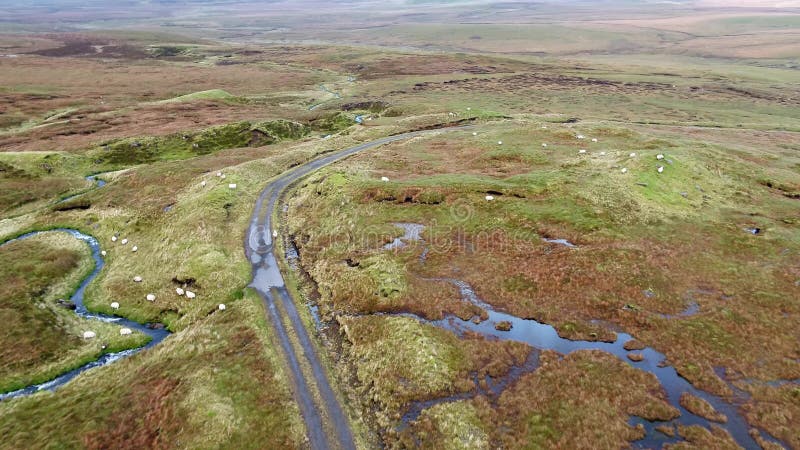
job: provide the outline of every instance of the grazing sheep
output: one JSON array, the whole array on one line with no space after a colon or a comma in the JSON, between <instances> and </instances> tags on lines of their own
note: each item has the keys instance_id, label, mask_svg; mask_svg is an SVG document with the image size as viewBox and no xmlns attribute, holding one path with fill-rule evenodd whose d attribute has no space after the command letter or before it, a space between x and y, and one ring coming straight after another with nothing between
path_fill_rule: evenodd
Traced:
<instances>
[{"instance_id":1,"label":"grazing sheep","mask_svg":"<svg viewBox=\"0 0 800 450\"><path fill-rule=\"evenodd\" d=\"M101 250L101 255L104 256L108 255L107 254L107 253L104 249L102 252Z\"/></svg>"},{"instance_id":2,"label":"grazing sheep","mask_svg":"<svg viewBox=\"0 0 800 450\"><path fill-rule=\"evenodd\" d=\"M222 174L220 178L222 179L225 179L226 177L226 175L224 174L223 175Z\"/></svg>"},{"instance_id":3,"label":"grazing sheep","mask_svg":"<svg viewBox=\"0 0 800 450\"><path fill-rule=\"evenodd\" d=\"M217 172L216 176L218 177L222 177L223 176L222 172Z\"/></svg>"},{"instance_id":4,"label":"grazing sheep","mask_svg":"<svg viewBox=\"0 0 800 450\"><path fill-rule=\"evenodd\" d=\"M472 134L473 136L477 136L478 133L477 132L473 132Z\"/></svg>"},{"instance_id":5,"label":"grazing sheep","mask_svg":"<svg viewBox=\"0 0 800 450\"><path fill-rule=\"evenodd\" d=\"M544 143L542 143L542 146L543 148L547 148L548 144Z\"/></svg>"},{"instance_id":6,"label":"grazing sheep","mask_svg":"<svg viewBox=\"0 0 800 450\"><path fill-rule=\"evenodd\" d=\"M153 294L147 294L146 296L146 300L152 302L154 302L156 298L157 297Z\"/></svg>"},{"instance_id":7,"label":"grazing sheep","mask_svg":"<svg viewBox=\"0 0 800 450\"><path fill-rule=\"evenodd\" d=\"M633 158L636 157L636 153L635 152L631 152L633 153L630 153L629 157Z\"/></svg>"},{"instance_id":8,"label":"grazing sheep","mask_svg":"<svg viewBox=\"0 0 800 450\"><path fill-rule=\"evenodd\" d=\"M207 184L207 183L204 179L201 183L201 187L205 187Z\"/></svg>"},{"instance_id":9,"label":"grazing sheep","mask_svg":"<svg viewBox=\"0 0 800 450\"><path fill-rule=\"evenodd\" d=\"M581 149L580 151L579 149L579 154L585 154L586 152L586 150L585 149Z\"/></svg>"},{"instance_id":10,"label":"grazing sheep","mask_svg":"<svg viewBox=\"0 0 800 450\"><path fill-rule=\"evenodd\" d=\"M494 199L494 197L492 195L488 195L484 198L488 201L493 201Z\"/></svg>"},{"instance_id":11,"label":"grazing sheep","mask_svg":"<svg viewBox=\"0 0 800 450\"><path fill-rule=\"evenodd\" d=\"M273 230L272 236L274 237L272 238L276 238L278 237L278 233L277 230Z\"/></svg>"},{"instance_id":12,"label":"grazing sheep","mask_svg":"<svg viewBox=\"0 0 800 450\"><path fill-rule=\"evenodd\" d=\"M664 169L664 167L663 166L659 166L657 170L658 173L663 173Z\"/></svg>"},{"instance_id":13,"label":"grazing sheep","mask_svg":"<svg viewBox=\"0 0 800 450\"><path fill-rule=\"evenodd\" d=\"M230 183L229 185L229 189L235 189L237 188L237 184L234 183Z\"/></svg>"},{"instance_id":14,"label":"grazing sheep","mask_svg":"<svg viewBox=\"0 0 800 450\"><path fill-rule=\"evenodd\" d=\"M117 302L112 302L110 305L111 308L116 310L120 308L120 304Z\"/></svg>"},{"instance_id":15,"label":"grazing sheep","mask_svg":"<svg viewBox=\"0 0 800 450\"><path fill-rule=\"evenodd\" d=\"M222 311L226 310L226 305L224 304L219 304L218 308L221 312Z\"/></svg>"},{"instance_id":16,"label":"grazing sheep","mask_svg":"<svg viewBox=\"0 0 800 450\"><path fill-rule=\"evenodd\" d=\"M502 141L498 141L498 145L503 145L503 142Z\"/></svg>"},{"instance_id":17,"label":"grazing sheep","mask_svg":"<svg viewBox=\"0 0 800 450\"><path fill-rule=\"evenodd\" d=\"M132 248L132 252L137 252L138 250L138 246L133 246Z\"/></svg>"},{"instance_id":18,"label":"grazing sheep","mask_svg":"<svg viewBox=\"0 0 800 450\"><path fill-rule=\"evenodd\" d=\"M664 155L663 154L659 154L656 156L657 160L661 160L664 159Z\"/></svg>"},{"instance_id":19,"label":"grazing sheep","mask_svg":"<svg viewBox=\"0 0 800 450\"><path fill-rule=\"evenodd\" d=\"M185 294L188 299L193 299L197 296L196 295L194 292L190 291L187 290Z\"/></svg>"},{"instance_id":20,"label":"grazing sheep","mask_svg":"<svg viewBox=\"0 0 800 450\"><path fill-rule=\"evenodd\" d=\"M122 245L126 245L128 243L128 239L122 239L121 243Z\"/></svg>"},{"instance_id":21,"label":"grazing sheep","mask_svg":"<svg viewBox=\"0 0 800 450\"><path fill-rule=\"evenodd\" d=\"M579 135L576 136L577 139L581 140L585 139L585 136L579 134Z\"/></svg>"},{"instance_id":22,"label":"grazing sheep","mask_svg":"<svg viewBox=\"0 0 800 450\"><path fill-rule=\"evenodd\" d=\"M111 240L113 241L111 242L116 242L118 238L116 237L118 236L112 236Z\"/></svg>"},{"instance_id":23,"label":"grazing sheep","mask_svg":"<svg viewBox=\"0 0 800 450\"><path fill-rule=\"evenodd\" d=\"M592 140L590 140L594 143L597 143L598 141L598 139L596 138L592 138Z\"/></svg>"},{"instance_id":24,"label":"grazing sheep","mask_svg":"<svg viewBox=\"0 0 800 450\"><path fill-rule=\"evenodd\" d=\"M605 156L606 154L605 150L604 152L603 150L601 153L600 151L600 156Z\"/></svg>"},{"instance_id":25,"label":"grazing sheep","mask_svg":"<svg viewBox=\"0 0 800 450\"><path fill-rule=\"evenodd\" d=\"M176 291L177 295L182 296L183 296L185 292L182 288L178 287L180 288L176 288Z\"/></svg>"},{"instance_id":26,"label":"grazing sheep","mask_svg":"<svg viewBox=\"0 0 800 450\"><path fill-rule=\"evenodd\" d=\"M542 125L541 129L542 128L543 129L547 129L548 127L546 125Z\"/></svg>"},{"instance_id":27,"label":"grazing sheep","mask_svg":"<svg viewBox=\"0 0 800 450\"><path fill-rule=\"evenodd\" d=\"M91 339L96 337L96 333L93 331L84 331L83 334L83 338L86 339Z\"/></svg>"},{"instance_id":28,"label":"grazing sheep","mask_svg":"<svg viewBox=\"0 0 800 450\"><path fill-rule=\"evenodd\" d=\"M389 180L389 178L384 176L382 178L381 176L381 181L386 182L390 181Z\"/></svg>"},{"instance_id":29,"label":"grazing sheep","mask_svg":"<svg viewBox=\"0 0 800 450\"><path fill-rule=\"evenodd\" d=\"M133 279L134 282L139 283L143 281L142 277L140 276L135 276Z\"/></svg>"},{"instance_id":30,"label":"grazing sheep","mask_svg":"<svg viewBox=\"0 0 800 450\"><path fill-rule=\"evenodd\" d=\"M467 110L470 111L471 111L471 107L467 107Z\"/></svg>"},{"instance_id":31,"label":"grazing sheep","mask_svg":"<svg viewBox=\"0 0 800 450\"><path fill-rule=\"evenodd\" d=\"M621 170L621 174L622 173L624 174L628 172L628 169L626 168L622 168Z\"/></svg>"},{"instance_id":32,"label":"grazing sheep","mask_svg":"<svg viewBox=\"0 0 800 450\"><path fill-rule=\"evenodd\" d=\"M129 328L121 328L119 332L122 336L130 335L132 334L132 330Z\"/></svg>"}]
</instances>

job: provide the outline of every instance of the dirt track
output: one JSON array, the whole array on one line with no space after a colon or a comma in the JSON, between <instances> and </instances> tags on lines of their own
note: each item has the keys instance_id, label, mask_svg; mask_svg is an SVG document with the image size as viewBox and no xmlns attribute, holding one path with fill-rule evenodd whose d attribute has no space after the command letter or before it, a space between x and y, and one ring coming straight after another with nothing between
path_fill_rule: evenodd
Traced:
<instances>
[{"instance_id":1,"label":"dirt track","mask_svg":"<svg viewBox=\"0 0 800 450\"><path fill-rule=\"evenodd\" d=\"M325 166L356 153L382 145L434 132L466 130L471 127L455 127L436 130L417 131L391 136L336 152L324 157L307 163L275 179L266 186L257 200L245 240L245 253L253 268L253 280L250 286L256 290L264 301L268 318L279 341L289 369L294 394L305 422L311 447L315 449L339 448L344 449L355 449L355 443L348 419L340 404L322 365L309 333L299 315L295 303L285 285L284 279L279 269L273 243L273 230L277 229L272 222L272 214L279 199L288 186L303 177ZM310 378L301 369L302 358L310 368ZM320 401L315 401L314 391L319 393ZM296 350L291 341L297 342L300 348ZM290 332L295 335L290 339Z\"/></svg>"}]
</instances>

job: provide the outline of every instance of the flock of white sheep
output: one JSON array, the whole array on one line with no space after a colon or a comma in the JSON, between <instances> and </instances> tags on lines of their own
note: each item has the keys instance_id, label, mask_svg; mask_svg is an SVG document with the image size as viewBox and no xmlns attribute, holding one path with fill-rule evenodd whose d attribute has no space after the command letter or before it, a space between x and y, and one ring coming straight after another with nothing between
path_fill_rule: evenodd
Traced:
<instances>
[{"instance_id":1,"label":"flock of white sheep","mask_svg":"<svg viewBox=\"0 0 800 450\"><path fill-rule=\"evenodd\" d=\"M198 295L194 292L179 287L175 289L175 293L179 296L184 296L188 299L195 299ZM126 246L129 242L128 238L119 239L117 235L111 236L111 241L115 243L119 242L122 246ZM83 332L83 339L92 339L97 336L96 332L89 330ZM129 328L122 328L118 331L121 336L133 335L133 331ZM149 293L144 297L148 302L156 302L156 295L153 293ZM110 304L110 308L114 310L119 310L121 306L119 302L115 301ZM142 283L143 279L141 276L137 275L132 278L134 283ZM221 311L226 310L226 304L219 304L217 308ZM100 252L103 257L107 256L108 253L105 249ZM134 245L131 249L133 253L138 251L138 247ZM235 189L236 185L231 183L230 188ZM205 186L206 182L204 180L201 185ZM218 176L225 177L220 172Z\"/></svg>"},{"instance_id":2,"label":"flock of white sheep","mask_svg":"<svg viewBox=\"0 0 800 450\"><path fill-rule=\"evenodd\" d=\"M659 165L656 169L657 173L662 174L665 169L663 165ZM590 153L585 149L580 149L578 152L579 155L587 155ZM578 134L574 137L578 140L586 140L585 136L581 134ZM493 201L495 198L491 195L485 195L485 201ZM659 154L655 157L658 161L662 161L665 158L663 154ZM619 170L622 174L626 174L628 171L628 167L623 167ZM637 157L637 153L631 152L628 157L632 159ZM600 151L599 156L607 156L607 151ZM591 138L591 143L597 143L599 142L598 138ZM389 178L385 176L381 177L381 181L388 182ZM548 143L541 143L542 148L548 148ZM497 141L497 145L503 146L503 141ZM542 125L541 129L548 129L547 125ZM478 136L478 132L472 132L472 136Z\"/></svg>"},{"instance_id":3,"label":"flock of white sheep","mask_svg":"<svg viewBox=\"0 0 800 450\"><path fill-rule=\"evenodd\" d=\"M658 165L656 170L659 174L663 173L665 169L663 165ZM578 152L579 155L587 155L590 153L585 149L580 149ZM579 140L586 140L585 136L581 134L578 134L574 137ZM664 154L657 154L656 159L660 161L664 159ZM622 167L620 172L625 175L628 171L628 167ZM628 158L636 158L637 154L635 152L631 152ZM487 195L485 200L490 201L495 199L491 195ZM596 138L592 138L591 143L597 143L600 141ZM541 143L542 148L548 148L548 143ZM604 151L599 152L599 156L606 156L606 152ZM503 145L503 140L497 142L497 145ZM540 128L545 129L549 128L545 124ZM478 136L478 132L473 132L472 136Z\"/></svg>"}]
</instances>

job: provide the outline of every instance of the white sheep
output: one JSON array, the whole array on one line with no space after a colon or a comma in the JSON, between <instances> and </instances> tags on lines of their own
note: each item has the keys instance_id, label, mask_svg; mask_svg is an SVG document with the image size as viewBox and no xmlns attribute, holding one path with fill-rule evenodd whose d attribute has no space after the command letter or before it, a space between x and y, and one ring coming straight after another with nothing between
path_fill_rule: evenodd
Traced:
<instances>
[{"instance_id":1,"label":"white sheep","mask_svg":"<svg viewBox=\"0 0 800 450\"><path fill-rule=\"evenodd\" d=\"M122 245L126 245L128 243L128 239L122 239L121 243Z\"/></svg>"},{"instance_id":2,"label":"white sheep","mask_svg":"<svg viewBox=\"0 0 800 450\"><path fill-rule=\"evenodd\" d=\"M663 154L659 154L656 156L657 160L661 160L664 159L664 155Z\"/></svg>"},{"instance_id":3,"label":"white sheep","mask_svg":"<svg viewBox=\"0 0 800 450\"><path fill-rule=\"evenodd\" d=\"M185 292L182 288L178 287L175 291L176 291L177 295L182 296L183 296Z\"/></svg>"},{"instance_id":4,"label":"white sheep","mask_svg":"<svg viewBox=\"0 0 800 450\"><path fill-rule=\"evenodd\" d=\"M141 283L143 280L141 276L135 276L133 279L133 281L137 283Z\"/></svg>"},{"instance_id":5,"label":"white sheep","mask_svg":"<svg viewBox=\"0 0 800 450\"><path fill-rule=\"evenodd\" d=\"M193 299L197 296L196 295L194 292L186 290L186 297L189 299Z\"/></svg>"},{"instance_id":6,"label":"white sheep","mask_svg":"<svg viewBox=\"0 0 800 450\"><path fill-rule=\"evenodd\" d=\"M502 141L498 141L498 145L503 145L503 142Z\"/></svg>"},{"instance_id":7,"label":"white sheep","mask_svg":"<svg viewBox=\"0 0 800 450\"><path fill-rule=\"evenodd\" d=\"M111 308L116 310L120 308L120 304L117 302L112 302L110 305Z\"/></svg>"},{"instance_id":8,"label":"white sheep","mask_svg":"<svg viewBox=\"0 0 800 450\"><path fill-rule=\"evenodd\" d=\"M630 153L629 157L632 158L636 157L636 153L635 152L631 152L633 153Z\"/></svg>"},{"instance_id":9,"label":"white sheep","mask_svg":"<svg viewBox=\"0 0 800 450\"><path fill-rule=\"evenodd\" d=\"M549 128L545 125L543 125L542 124L541 129L547 129Z\"/></svg>"},{"instance_id":10,"label":"white sheep","mask_svg":"<svg viewBox=\"0 0 800 450\"><path fill-rule=\"evenodd\" d=\"M664 169L664 167L663 166L659 166L657 170L658 173L663 173Z\"/></svg>"},{"instance_id":11,"label":"white sheep","mask_svg":"<svg viewBox=\"0 0 800 450\"><path fill-rule=\"evenodd\" d=\"M277 230L273 230L272 234L273 238L277 238L278 236L278 232ZM342 205L344 204L343 202Z\"/></svg>"},{"instance_id":12,"label":"white sheep","mask_svg":"<svg viewBox=\"0 0 800 450\"><path fill-rule=\"evenodd\" d=\"M592 138L592 140L590 140L594 143L597 143L598 141L598 139L596 138Z\"/></svg>"},{"instance_id":13,"label":"white sheep","mask_svg":"<svg viewBox=\"0 0 800 450\"><path fill-rule=\"evenodd\" d=\"M138 250L138 246L133 246L132 248L132 252L137 252Z\"/></svg>"},{"instance_id":14,"label":"white sheep","mask_svg":"<svg viewBox=\"0 0 800 450\"><path fill-rule=\"evenodd\" d=\"M118 236L112 236L111 240L113 241L111 242L116 242L118 238L116 237Z\"/></svg>"},{"instance_id":15,"label":"white sheep","mask_svg":"<svg viewBox=\"0 0 800 450\"><path fill-rule=\"evenodd\" d=\"M586 139L585 138L585 136L584 136L580 134L575 137L580 140Z\"/></svg>"},{"instance_id":16,"label":"white sheep","mask_svg":"<svg viewBox=\"0 0 800 450\"><path fill-rule=\"evenodd\" d=\"M605 151L601 151L600 154L600 156L605 156L606 154L606 152Z\"/></svg>"},{"instance_id":17,"label":"white sheep","mask_svg":"<svg viewBox=\"0 0 800 450\"><path fill-rule=\"evenodd\" d=\"M581 149L580 151L579 149L579 154L585 154L586 152L586 150L585 149Z\"/></svg>"},{"instance_id":18,"label":"white sheep","mask_svg":"<svg viewBox=\"0 0 800 450\"><path fill-rule=\"evenodd\" d=\"M548 146L548 144L546 143L542 143L542 147L545 148L549 147Z\"/></svg>"},{"instance_id":19,"label":"white sheep","mask_svg":"<svg viewBox=\"0 0 800 450\"><path fill-rule=\"evenodd\" d=\"M221 312L222 311L226 310L226 305L224 304L219 304L218 308Z\"/></svg>"},{"instance_id":20,"label":"white sheep","mask_svg":"<svg viewBox=\"0 0 800 450\"><path fill-rule=\"evenodd\" d=\"M83 334L83 338L86 339L92 339L96 337L96 333L93 331L84 331Z\"/></svg>"},{"instance_id":21,"label":"white sheep","mask_svg":"<svg viewBox=\"0 0 800 450\"><path fill-rule=\"evenodd\" d=\"M384 176L382 178L381 176L381 181L384 182L388 182L389 180L389 178Z\"/></svg>"},{"instance_id":22,"label":"white sheep","mask_svg":"<svg viewBox=\"0 0 800 450\"><path fill-rule=\"evenodd\" d=\"M132 334L132 330L129 328L121 328L119 332L122 336L130 335Z\"/></svg>"},{"instance_id":23,"label":"white sheep","mask_svg":"<svg viewBox=\"0 0 800 450\"><path fill-rule=\"evenodd\" d=\"M223 174L219 177L224 180L225 178L226 180L226 175L224 174Z\"/></svg>"},{"instance_id":24,"label":"white sheep","mask_svg":"<svg viewBox=\"0 0 800 450\"><path fill-rule=\"evenodd\" d=\"M492 195L488 195L484 198L488 201L493 201L494 199L494 197Z\"/></svg>"},{"instance_id":25,"label":"white sheep","mask_svg":"<svg viewBox=\"0 0 800 450\"><path fill-rule=\"evenodd\" d=\"M102 252L101 250L101 255L103 256L107 256L107 253L104 249Z\"/></svg>"},{"instance_id":26,"label":"white sheep","mask_svg":"<svg viewBox=\"0 0 800 450\"><path fill-rule=\"evenodd\" d=\"M216 176L218 177L222 177L223 176L222 172L217 172Z\"/></svg>"},{"instance_id":27,"label":"white sheep","mask_svg":"<svg viewBox=\"0 0 800 450\"><path fill-rule=\"evenodd\" d=\"M624 174L628 172L628 169L626 168L622 168L621 170L621 174L622 173Z\"/></svg>"},{"instance_id":28,"label":"white sheep","mask_svg":"<svg viewBox=\"0 0 800 450\"><path fill-rule=\"evenodd\" d=\"M153 294L147 294L146 296L146 300L152 302L154 302L156 300L156 296Z\"/></svg>"},{"instance_id":29,"label":"white sheep","mask_svg":"<svg viewBox=\"0 0 800 450\"><path fill-rule=\"evenodd\" d=\"M467 107L467 110L470 111L471 111L472 108L471 107Z\"/></svg>"},{"instance_id":30,"label":"white sheep","mask_svg":"<svg viewBox=\"0 0 800 450\"><path fill-rule=\"evenodd\" d=\"M201 187L205 187L207 184L208 183L204 180L202 181L201 182Z\"/></svg>"},{"instance_id":31,"label":"white sheep","mask_svg":"<svg viewBox=\"0 0 800 450\"><path fill-rule=\"evenodd\" d=\"M477 132L473 132L472 135L473 136L477 136L478 133Z\"/></svg>"},{"instance_id":32,"label":"white sheep","mask_svg":"<svg viewBox=\"0 0 800 450\"><path fill-rule=\"evenodd\" d=\"M233 183L231 183L227 186L229 186L229 189L235 189L237 188L237 184Z\"/></svg>"}]
</instances>

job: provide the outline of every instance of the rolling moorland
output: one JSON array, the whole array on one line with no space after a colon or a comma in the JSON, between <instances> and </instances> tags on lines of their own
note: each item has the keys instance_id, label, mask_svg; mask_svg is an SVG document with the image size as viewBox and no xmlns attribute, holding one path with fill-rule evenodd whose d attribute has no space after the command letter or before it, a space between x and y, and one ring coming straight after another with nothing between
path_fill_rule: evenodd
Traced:
<instances>
[{"instance_id":1,"label":"rolling moorland","mask_svg":"<svg viewBox=\"0 0 800 450\"><path fill-rule=\"evenodd\" d=\"M800 4L743 2L735 7L713 2L424 2L268 3L236 1L126 2L100 7L98 2L38 1L0 6L0 312L5 325L0 333L0 448L800 448L800 43Z\"/></svg>"}]
</instances>

